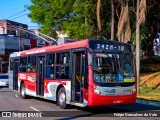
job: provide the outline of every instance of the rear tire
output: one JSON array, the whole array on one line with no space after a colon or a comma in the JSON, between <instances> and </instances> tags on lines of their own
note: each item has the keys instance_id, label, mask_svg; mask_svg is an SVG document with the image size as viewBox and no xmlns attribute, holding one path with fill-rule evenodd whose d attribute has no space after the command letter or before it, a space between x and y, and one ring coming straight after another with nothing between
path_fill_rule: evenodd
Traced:
<instances>
[{"instance_id":1,"label":"rear tire","mask_svg":"<svg viewBox=\"0 0 160 120\"><path fill-rule=\"evenodd\" d=\"M63 87L61 88L60 88L58 92L57 103L60 108L65 109L67 107L66 100L66 95L65 88Z\"/></svg>"},{"instance_id":2,"label":"rear tire","mask_svg":"<svg viewBox=\"0 0 160 120\"><path fill-rule=\"evenodd\" d=\"M26 95L26 91L24 83L22 83L20 89L20 94L21 98L25 99L27 96Z\"/></svg>"}]
</instances>

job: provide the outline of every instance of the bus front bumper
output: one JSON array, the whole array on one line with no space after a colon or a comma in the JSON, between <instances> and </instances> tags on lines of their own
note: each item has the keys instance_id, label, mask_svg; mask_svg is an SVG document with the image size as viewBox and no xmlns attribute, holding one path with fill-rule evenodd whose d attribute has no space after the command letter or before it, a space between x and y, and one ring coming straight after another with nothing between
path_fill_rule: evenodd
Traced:
<instances>
[{"instance_id":1,"label":"bus front bumper","mask_svg":"<svg viewBox=\"0 0 160 120\"><path fill-rule=\"evenodd\" d=\"M135 93L131 95L121 96L103 96L96 94L91 95L88 100L88 106L98 106L109 105L113 105L128 104L132 104L136 102L136 93Z\"/></svg>"}]
</instances>

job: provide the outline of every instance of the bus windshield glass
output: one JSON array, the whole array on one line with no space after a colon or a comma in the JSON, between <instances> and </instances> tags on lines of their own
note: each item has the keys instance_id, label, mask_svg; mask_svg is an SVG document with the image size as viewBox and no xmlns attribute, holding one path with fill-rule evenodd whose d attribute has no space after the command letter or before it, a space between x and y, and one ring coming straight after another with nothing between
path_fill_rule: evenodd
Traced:
<instances>
[{"instance_id":1,"label":"bus windshield glass","mask_svg":"<svg viewBox=\"0 0 160 120\"><path fill-rule=\"evenodd\" d=\"M133 59L133 55L125 54L106 53L105 53L94 53L94 67L93 65L94 73L94 80L95 82L108 83L118 83L131 82L135 82L134 68Z\"/></svg>"}]
</instances>

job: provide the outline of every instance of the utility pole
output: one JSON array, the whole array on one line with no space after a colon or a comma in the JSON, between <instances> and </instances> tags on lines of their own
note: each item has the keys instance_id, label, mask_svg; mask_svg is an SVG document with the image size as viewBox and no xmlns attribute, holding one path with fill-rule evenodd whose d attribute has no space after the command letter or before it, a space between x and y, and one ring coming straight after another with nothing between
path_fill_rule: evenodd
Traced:
<instances>
[{"instance_id":1,"label":"utility pole","mask_svg":"<svg viewBox=\"0 0 160 120\"><path fill-rule=\"evenodd\" d=\"M18 30L19 32L18 31L19 43L19 51L21 51L21 34L20 30Z\"/></svg>"},{"instance_id":2,"label":"utility pole","mask_svg":"<svg viewBox=\"0 0 160 120\"><path fill-rule=\"evenodd\" d=\"M139 37L140 39L139 35L140 37L139 32L140 32L138 20L139 18L139 9L140 3L139 2L141 1L137 0L137 6L136 21L136 71L137 85L137 96L139 94L140 90L139 88L140 84L140 44Z\"/></svg>"},{"instance_id":3,"label":"utility pole","mask_svg":"<svg viewBox=\"0 0 160 120\"><path fill-rule=\"evenodd\" d=\"M111 0L111 9L112 15L111 22L112 20L111 25L111 40L114 40L114 0Z\"/></svg>"},{"instance_id":4,"label":"utility pole","mask_svg":"<svg viewBox=\"0 0 160 120\"><path fill-rule=\"evenodd\" d=\"M18 36L18 39L19 51L21 51L21 37L20 30L16 30L16 36Z\"/></svg>"}]
</instances>

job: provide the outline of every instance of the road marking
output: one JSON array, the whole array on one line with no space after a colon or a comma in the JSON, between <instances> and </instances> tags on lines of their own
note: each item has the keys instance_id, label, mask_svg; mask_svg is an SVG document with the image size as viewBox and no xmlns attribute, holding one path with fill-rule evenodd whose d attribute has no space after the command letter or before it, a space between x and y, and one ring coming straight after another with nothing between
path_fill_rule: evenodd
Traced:
<instances>
[{"instance_id":1,"label":"road marking","mask_svg":"<svg viewBox=\"0 0 160 120\"><path fill-rule=\"evenodd\" d=\"M44 113L39 110L31 106L30 107L30 108L38 112L43 114Z\"/></svg>"},{"instance_id":2,"label":"road marking","mask_svg":"<svg viewBox=\"0 0 160 120\"><path fill-rule=\"evenodd\" d=\"M30 108L36 111L41 112L39 110L31 106Z\"/></svg>"},{"instance_id":3,"label":"road marking","mask_svg":"<svg viewBox=\"0 0 160 120\"><path fill-rule=\"evenodd\" d=\"M15 96L16 97L18 98L18 95L16 93Z\"/></svg>"}]
</instances>

